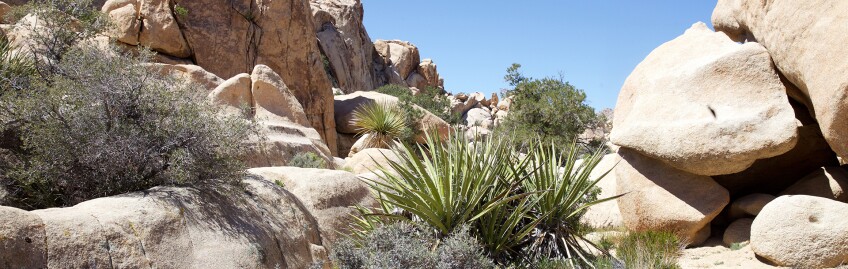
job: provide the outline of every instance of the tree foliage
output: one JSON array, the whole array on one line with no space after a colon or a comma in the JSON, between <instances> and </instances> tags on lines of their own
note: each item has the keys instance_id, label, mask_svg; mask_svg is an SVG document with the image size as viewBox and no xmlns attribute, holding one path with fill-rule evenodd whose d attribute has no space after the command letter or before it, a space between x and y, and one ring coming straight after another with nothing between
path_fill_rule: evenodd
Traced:
<instances>
[{"instance_id":1,"label":"tree foliage","mask_svg":"<svg viewBox=\"0 0 848 269\"><path fill-rule=\"evenodd\" d=\"M513 103L500 131L515 135L519 141L530 141L526 138L537 138L546 143L552 143L562 145L575 141L580 134L589 127L596 126L600 119L595 113L593 108L586 103L586 94L566 81L562 77L537 79L526 77L520 72L521 65L513 64L507 71L507 75L503 78L514 88L504 92L504 97L513 97ZM580 141L584 146L588 146L587 141ZM590 153L594 148L587 148Z\"/></svg>"}]
</instances>

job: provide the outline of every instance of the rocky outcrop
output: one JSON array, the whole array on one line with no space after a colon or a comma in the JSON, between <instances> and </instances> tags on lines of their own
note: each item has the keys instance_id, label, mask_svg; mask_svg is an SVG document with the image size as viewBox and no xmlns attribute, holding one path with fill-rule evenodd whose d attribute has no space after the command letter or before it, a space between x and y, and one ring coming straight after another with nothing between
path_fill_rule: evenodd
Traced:
<instances>
[{"instance_id":1,"label":"rocky outcrop","mask_svg":"<svg viewBox=\"0 0 848 269\"><path fill-rule=\"evenodd\" d=\"M375 172L379 172L381 167L389 170L390 171L395 171L390 167L390 162L400 163L400 158L393 150L370 148L361 151L346 159L345 169L348 169L357 175Z\"/></svg>"},{"instance_id":2,"label":"rocky outcrop","mask_svg":"<svg viewBox=\"0 0 848 269\"><path fill-rule=\"evenodd\" d=\"M326 261L326 254L317 223L309 212L295 196L271 182L247 178L241 187L218 185L202 189L170 187L159 187L144 191L86 201L73 207L39 210L28 212L0 206L0 232L4 251L0 252L0 264L7 268L199 268L307 268L315 261Z\"/></svg>"},{"instance_id":3,"label":"rocky outcrop","mask_svg":"<svg viewBox=\"0 0 848 269\"><path fill-rule=\"evenodd\" d=\"M212 102L222 105L230 113L245 113L246 118L257 122L267 139L254 138L248 142L249 151L245 157L248 167L285 166L291 158L300 153L309 152L314 153L324 159L327 163L331 163L332 155L317 131L309 126L309 122L302 107L281 77L268 67L263 65L257 65L251 74L239 74L223 82L209 93L209 97ZM243 110L248 107L248 111Z\"/></svg>"},{"instance_id":4,"label":"rocky outcrop","mask_svg":"<svg viewBox=\"0 0 848 269\"><path fill-rule=\"evenodd\" d=\"M290 167L265 167L251 169L247 172L259 176L263 179L283 186L283 188L295 195L315 218L321 233L324 245L329 248L339 239L341 234L348 234L353 215L357 212L354 206L360 206L372 208L377 207L376 201L371 195L371 191L366 184L357 178L354 174L345 171Z\"/></svg>"},{"instance_id":5,"label":"rocky outcrop","mask_svg":"<svg viewBox=\"0 0 848 269\"><path fill-rule=\"evenodd\" d=\"M420 54L418 48L410 42L398 40L378 40L373 44L380 59L379 62L383 63L385 67L380 68L386 79L386 84L394 84L422 89L433 87L443 89L443 81L438 74L435 63L430 59L420 60Z\"/></svg>"},{"instance_id":6,"label":"rocky outcrop","mask_svg":"<svg viewBox=\"0 0 848 269\"><path fill-rule=\"evenodd\" d=\"M754 220L751 229L751 245L756 254L780 266L799 268L830 268L845 264L848 259L848 204L824 198L799 195L788 195L779 197L767 205Z\"/></svg>"},{"instance_id":7,"label":"rocky outcrop","mask_svg":"<svg viewBox=\"0 0 848 269\"><path fill-rule=\"evenodd\" d=\"M819 0L803 1L775 0L763 2L756 2L740 0L719 0L712 16L713 24L716 30L724 32L735 41L755 41L767 48L777 67L787 80L799 89L802 98L801 102L811 104L810 108L819 124L823 134L834 151L842 158L848 157L848 104L848 79L844 76L848 71L848 58L835 56L848 54L848 48L836 44L848 43L848 17L844 16L848 6L848 2Z\"/></svg>"},{"instance_id":8,"label":"rocky outcrop","mask_svg":"<svg viewBox=\"0 0 848 269\"><path fill-rule=\"evenodd\" d=\"M466 122L466 126L470 128L470 127L479 126L486 129L490 129L494 127L493 118L492 114L488 108L473 108L466 113L463 120Z\"/></svg>"},{"instance_id":9,"label":"rocky outcrop","mask_svg":"<svg viewBox=\"0 0 848 269\"><path fill-rule=\"evenodd\" d=\"M617 193L624 195L618 199L618 204L624 225L629 229L634 231L657 230L677 232L683 241L693 245L697 245L707 238L710 231L706 230L706 236L702 234L709 226L710 221L719 214L729 202L728 192L709 177L697 175L676 169L660 161L652 159L628 148L622 148L618 151L622 159L615 169L615 174L617 181Z\"/></svg>"},{"instance_id":10,"label":"rocky outcrop","mask_svg":"<svg viewBox=\"0 0 848 269\"><path fill-rule=\"evenodd\" d=\"M614 144L632 149L689 173L710 176L740 172L751 166L756 160L781 155L794 147L797 141L796 121L784 87L772 64L769 54L764 47L756 43L737 44L724 35L710 31L704 23L696 23L681 36L657 48L640 64L626 80L618 99L611 138Z\"/></svg>"},{"instance_id":11,"label":"rocky outcrop","mask_svg":"<svg viewBox=\"0 0 848 269\"><path fill-rule=\"evenodd\" d=\"M376 51L372 42L363 24L364 11L360 0L311 0L312 13L317 36L321 49L327 60L340 89L345 93L350 93L358 91L369 91L385 83L381 76L377 76L377 71L374 66L378 65L382 66L381 60L375 63Z\"/></svg>"},{"instance_id":12,"label":"rocky outcrop","mask_svg":"<svg viewBox=\"0 0 848 269\"><path fill-rule=\"evenodd\" d=\"M332 86L321 62L321 54L316 39L310 6L307 0L294 0L232 3L225 1L181 1L177 3L161 0L109 0L102 8L118 23L119 29L113 35L121 42L132 45L138 44L148 46L163 54L180 58L189 58L197 65L220 77L232 77L238 74L251 72L256 65L265 65L281 76L302 106L311 127L315 128L331 150L335 154L336 137L333 117Z\"/></svg>"}]
</instances>

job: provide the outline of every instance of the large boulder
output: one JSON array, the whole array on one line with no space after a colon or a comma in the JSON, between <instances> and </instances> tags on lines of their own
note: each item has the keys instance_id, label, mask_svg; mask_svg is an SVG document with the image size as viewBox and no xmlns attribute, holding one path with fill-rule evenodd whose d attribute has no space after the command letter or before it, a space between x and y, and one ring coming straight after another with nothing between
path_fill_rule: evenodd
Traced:
<instances>
[{"instance_id":1,"label":"large boulder","mask_svg":"<svg viewBox=\"0 0 848 269\"><path fill-rule=\"evenodd\" d=\"M799 268L829 268L841 265L848 261L848 204L825 198L800 195L789 195L779 197L767 205L754 220L751 229L751 245L756 254L780 266Z\"/></svg>"},{"instance_id":2,"label":"large boulder","mask_svg":"<svg viewBox=\"0 0 848 269\"><path fill-rule=\"evenodd\" d=\"M494 125L491 112L486 108L472 108L464 115L463 119L466 123L466 127L472 127L479 126L486 129L493 129Z\"/></svg>"},{"instance_id":3,"label":"large boulder","mask_svg":"<svg viewBox=\"0 0 848 269\"><path fill-rule=\"evenodd\" d=\"M614 199L609 201L598 204L588 208L584 215L581 218L581 222L589 225L595 228L608 228L623 227L623 222L618 203L618 199ZM589 176L591 180L599 180L596 187L600 188L601 191L597 198L600 199L606 199L617 195L617 179L614 169L621 159L617 154L609 154L604 156ZM603 177L604 173L609 173Z\"/></svg>"},{"instance_id":4,"label":"large boulder","mask_svg":"<svg viewBox=\"0 0 848 269\"><path fill-rule=\"evenodd\" d=\"M0 207L0 231L11 236L11 247L4 247L0 257L0 264L10 268L142 268L306 268L318 261L325 261L326 253L316 221L303 205L290 193L272 182L247 178L240 186L218 185L200 188L158 187L145 191L92 200L67 208L56 208L26 212Z\"/></svg>"},{"instance_id":5,"label":"large boulder","mask_svg":"<svg viewBox=\"0 0 848 269\"><path fill-rule=\"evenodd\" d=\"M208 94L212 102L222 105L228 113L244 113L243 108L250 107L247 118L256 121L267 139L253 138L248 143L249 152L245 157L248 167L284 166L297 154L308 152L314 153L328 163L332 162L332 154L318 132L311 127L302 107L281 77L268 67L264 65L257 65L251 74L239 74L223 82Z\"/></svg>"},{"instance_id":6,"label":"large boulder","mask_svg":"<svg viewBox=\"0 0 848 269\"><path fill-rule=\"evenodd\" d=\"M775 199L776 197L772 195L760 193L754 193L742 197L737 199L733 201L728 211L728 214L731 218L736 219L748 216L755 216L759 214L763 207Z\"/></svg>"},{"instance_id":7,"label":"large boulder","mask_svg":"<svg viewBox=\"0 0 848 269\"><path fill-rule=\"evenodd\" d=\"M375 172L379 172L381 167L386 169L389 171L393 171L390 165L390 162L400 163L401 161L399 156L391 150L385 149L369 148L361 151L346 159L345 168L358 175Z\"/></svg>"},{"instance_id":8,"label":"large boulder","mask_svg":"<svg viewBox=\"0 0 848 269\"><path fill-rule=\"evenodd\" d=\"M316 219L321 232L324 245L330 247L340 239L340 235L347 233L351 227L352 217L357 211L352 206L377 207L376 200L372 197L370 188L353 174L349 172L338 170L331 170L291 167L267 167L249 169L248 173L257 175L265 180L279 184L296 196Z\"/></svg>"},{"instance_id":9,"label":"large boulder","mask_svg":"<svg viewBox=\"0 0 848 269\"><path fill-rule=\"evenodd\" d=\"M332 73L337 80L339 88L345 93L350 93L358 91L369 91L384 83L376 74L374 66L374 60L376 53L374 46L363 24L364 11L360 0L311 0L312 11L315 29L320 46L330 65Z\"/></svg>"},{"instance_id":10,"label":"large boulder","mask_svg":"<svg viewBox=\"0 0 848 269\"><path fill-rule=\"evenodd\" d=\"M739 244L750 241L751 226L754 220L750 218L742 218L744 219L739 219L730 224L726 229L723 235L722 240L726 246L730 246L733 244Z\"/></svg>"},{"instance_id":11,"label":"large boulder","mask_svg":"<svg viewBox=\"0 0 848 269\"><path fill-rule=\"evenodd\" d=\"M338 95L334 97L335 103L335 123L338 133L349 134L355 134L359 132L357 128L353 123L353 112L359 107L372 102L383 102L397 105L400 100L396 97L376 92L355 92L347 95ZM413 106L424 114L415 127L424 132L415 137L417 143L424 143L426 134L432 132L437 132L443 139L450 135L451 131L450 125L439 117L416 105Z\"/></svg>"},{"instance_id":12,"label":"large boulder","mask_svg":"<svg viewBox=\"0 0 848 269\"><path fill-rule=\"evenodd\" d=\"M782 192L781 195L806 195L826 198L848 203L848 171L840 167L823 167L803 178Z\"/></svg>"},{"instance_id":13,"label":"large boulder","mask_svg":"<svg viewBox=\"0 0 848 269\"><path fill-rule=\"evenodd\" d=\"M622 147L618 152L622 159L615 168L615 177L617 181L617 193L624 195L618 199L618 205L624 224L628 229L636 231L655 230L663 230L675 232L685 241L693 245L700 244L707 237L700 233L709 228L710 221L717 216L729 202L729 193L709 177L697 175L676 169L662 162L643 155L634 150Z\"/></svg>"},{"instance_id":14,"label":"large boulder","mask_svg":"<svg viewBox=\"0 0 848 269\"><path fill-rule=\"evenodd\" d=\"M417 68L421 61L418 48L411 43L406 41L396 40L378 40L373 44L378 54L388 66L386 70L389 81L388 82L392 84L407 85L406 80L412 73L417 71Z\"/></svg>"},{"instance_id":15,"label":"large boulder","mask_svg":"<svg viewBox=\"0 0 848 269\"><path fill-rule=\"evenodd\" d=\"M174 17L175 13L170 6L170 1L162 0L108 0L100 9L109 16L115 24L115 30L109 33L119 41L131 45L142 45L158 52L179 58L186 58L193 54Z\"/></svg>"},{"instance_id":16,"label":"large boulder","mask_svg":"<svg viewBox=\"0 0 848 269\"><path fill-rule=\"evenodd\" d=\"M848 47L840 45L848 42L848 18L844 15L848 10L848 1L811 0L807 1L775 0L765 1L719 0L712 16L712 21L716 30L724 32L735 41L755 41L767 48L777 67L787 80L794 84L808 100L824 135L833 150L842 158L848 157L848 118L848 80L844 74L848 73L848 57L839 57L848 53Z\"/></svg>"},{"instance_id":17,"label":"large boulder","mask_svg":"<svg viewBox=\"0 0 848 269\"><path fill-rule=\"evenodd\" d=\"M614 144L627 147L689 173L709 176L736 173L749 167L758 159L773 157L789 151L797 141L796 121L784 87L765 48L757 43L736 44L723 34L712 32L703 22L695 24L681 36L658 47L638 65L625 82L618 99L611 138Z\"/></svg>"}]
</instances>

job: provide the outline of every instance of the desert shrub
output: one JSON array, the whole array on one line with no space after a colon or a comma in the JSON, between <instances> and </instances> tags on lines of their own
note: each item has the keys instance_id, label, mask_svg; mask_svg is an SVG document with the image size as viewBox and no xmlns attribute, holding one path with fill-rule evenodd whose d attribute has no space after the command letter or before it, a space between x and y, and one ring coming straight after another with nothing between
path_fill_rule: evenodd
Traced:
<instances>
[{"instance_id":1,"label":"desert shrub","mask_svg":"<svg viewBox=\"0 0 848 269\"><path fill-rule=\"evenodd\" d=\"M327 164L325 160L316 154L312 152L303 152L297 154L288 162L288 166L306 168L316 168L323 169L327 168Z\"/></svg>"},{"instance_id":2,"label":"desert shrub","mask_svg":"<svg viewBox=\"0 0 848 269\"><path fill-rule=\"evenodd\" d=\"M624 236L617 239L616 250L618 260L608 260L602 264L612 265L609 267L600 267L603 268L647 268L670 269L680 268L677 261L684 246L678 239L675 233L659 231L646 231L642 232L631 232Z\"/></svg>"},{"instance_id":3,"label":"desert shrub","mask_svg":"<svg viewBox=\"0 0 848 269\"><path fill-rule=\"evenodd\" d=\"M396 223L377 228L360 240L345 239L336 244L331 254L331 258L338 268L346 269L373 268L389 268L428 269L432 268L449 269L463 269L494 268L494 264L483 255L473 237L469 236L461 230L440 241L425 229L406 223Z\"/></svg>"},{"instance_id":4,"label":"desert shrub","mask_svg":"<svg viewBox=\"0 0 848 269\"><path fill-rule=\"evenodd\" d=\"M520 65L514 63L509 69L505 79L514 88L506 91L503 97L512 96L513 103L506 118L496 131L516 136L518 141L529 141L537 139L549 144L567 145L571 143L587 128L597 125L599 120L593 108L586 104L586 93L565 81L562 77L537 79L525 77L520 72ZM600 144L587 141L578 141L585 148L584 153L593 153Z\"/></svg>"},{"instance_id":5,"label":"desert shrub","mask_svg":"<svg viewBox=\"0 0 848 269\"><path fill-rule=\"evenodd\" d=\"M239 159L242 152L241 142L256 131L252 123L235 116L222 116L219 108L208 103L198 86L176 78L161 75L158 69L143 65L153 54L143 50L136 56L122 53L116 48L101 49L78 43L102 28L98 11L90 8L86 1L53 0L35 2L23 8L39 16L46 30L36 31L30 51L35 71L14 87L3 87L0 116L3 141L13 141L1 144L3 159L8 161L0 173L10 188L12 204L24 208L39 208L71 205L94 198L141 190L164 184L196 184L215 181L235 182L241 177L244 166ZM3 74L2 81L17 79Z\"/></svg>"},{"instance_id":6,"label":"desert shrub","mask_svg":"<svg viewBox=\"0 0 848 269\"><path fill-rule=\"evenodd\" d=\"M477 238L489 257L502 264L529 262L543 258L566 260L579 266L588 264L591 254L586 250L592 244L583 240L581 226L575 224L587 207L598 202L594 186L598 179L589 179L588 175L599 161L600 154L594 155L579 166L575 164L576 146L564 156L553 146L548 147L534 144L528 157L521 157L504 138L496 138L470 144L462 134L455 134L447 141L435 141L434 136L428 136L428 147L403 145L395 149L400 157L399 163L390 161L378 180L365 180L377 193L383 214L367 211L359 220L363 227L374 227L372 223L384 220L421 223L436 231L437 236L443 237L464 226L469 226L471 234ZM562 163L569 164L563 169L575 172L559 173ZM587 259L580 259L578 255L584 255ZM398 171L391 174L388 169Z\"/></svg>"},{"instance_id":7,"label":"desert shrub","mask_svg":"<svg viewBox=\"0 0 848 269\"><path fill-rule=\"evenodd\" d=\"M407 122L408 116L401 110L396 107L392 104L387 102L377 101L379 102L370 102L357 108L353 113L353 123L357 128L360 135L369 135L363 146L366 148L388 148L393 145L395 140L403 139L404 135L409 131L409 126Z\"/></svg>"}]
</instances>

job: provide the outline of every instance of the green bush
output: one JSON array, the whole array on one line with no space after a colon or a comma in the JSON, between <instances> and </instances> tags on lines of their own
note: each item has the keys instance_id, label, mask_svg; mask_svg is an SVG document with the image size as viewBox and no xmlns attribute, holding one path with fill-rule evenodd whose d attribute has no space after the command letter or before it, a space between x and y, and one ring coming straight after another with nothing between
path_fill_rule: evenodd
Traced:
<instances>
[{"instance_id":1,"label":"green bush","mask_svg":"<svg viewBox=\"0 0 848 269\"><path fill-rule=\"evenodd\" d=\"M120 53L117 48L99 49L92 46L79 46L78 42L99 29L99 12L80 2L61 0L37 2L24 8L37 14L47 29L33 37L34 71L17 85L0 89L0 126L3 136L0 153L5 164L0 172L3 181L11 190L11 204L28 209L71 205L94 198L141 190L163 184L197 184L209 182L237 182L242 175L244 166L239 158L242 153L242 142L256 132L253 124L235 116L220 116L221 108L209 104L199 86L168 76L163 77L157 69L142 65L153 55L145 50L138 56ZM3 72L1 79L7 81L18 79ZM83 16L73 19L69 15ZM81 22L76 24L61 22Z\"/></svg>"},{"instance_id":2,"label":"green bush","mask_svg":"<svg viewBox=\"0 0 848 269\"><path fill-rule=\"evenodd\" d=\"M571 143L588 128L597 125L600 120L593 108L586 104L586 94L561 78L550 78L536 79L525 77L520 73L520 64L514 64L509 68L505 79L514 88L505 92L504 97L513 96L513 103L506 118L496 131L503 134L514 135L518 141L529 141L535 139L539 139L545 143L553 143L559 145L566 145ZM588 141L578 141L585 148L584 153L589 153L593 152L602 145Z\"/></svg>"},{"instance_id":3,"label":"green bush","mask_svg":"<svg viewBox=\"0 0 848 269\"><path fill-rule=\"evenodd\" d=\"M447 141L436 141L432 136L428 136L427 148L404 145L396 149L400 159L399 163L390 161L378 180L365 180L377 192L382 212L393 212L387 215L365 211L359 222L365 235L374 222L398 220L425 224L436 231L438 236L445 236L464 226L471 227L470 233L478 239L489 256L503 265L518 261L530 262L541 258L566 259L577 265L587 264L592 258L580 259L578 255L591 256L585 248L590 244L581 237L583 232L577 222L587 206L603 201L595 200L597 179L589 179L588 175L601 158L597 153L579 166L575 166L576 146L572 146L568 155L561 156L557 148L534 145L527 157L522 158L505 139L497 138L471 144L462 134L455 134ZM566 164L565 171L575 171L559 174L562 164Z\"/></svg>"},{"instance_id":4,"label":"green bush","mask_svg":"<svg viewBox=\"0 0 848 269\"><path fill-rule=\"evenodd\" d=\"M425 89L421 89L417 95L413 95L410 89L404 86L390 84L381 87L375 90L377 92L397 97L401 103L401 107L410 117L410 122L417 123L423 116L423 112L414 109L413 105L416 105L424 109L451 124L459 124L462 116L452 112L450 108L450 101L445 94L441 94L443 90L433 87L429 87Z\"/></svg>"},{"instance_id":5,"label":"green bush","mask_svg":"<svg viewBox=\"0 0 848 269\"><path fill-rule=\"evenodd\" d=\"M331 258L338 268L345 269L376 268L437 269L475 269L494 268L493 262L484 256L474 238L470 236L462 229L441 240L429 233L424 229L405 223L397 223L379 227L360 240L343 240L336 244L331 254Z\"/></svg>"},{"instance_id":6,"label":"green bush","mask_svg":"<svg viewBox=\"0 0 848 269\"><path fill-rule=\"evenodd\" d=\"M312 152L303 152L297 154L289 161L287 165L292 167L309 168L313 168L326 169L327 165L326 161L318 155Z\"/></svg>"},{"instance_id":7,"label":"green bush","mask_svg":"<svg viewBox=\"0 0 848 269\"><path fill-rule=\"evenodd\" d=\"M379 101L377 102L371 102L357 108L353 113L353 123L357 128L360 135L368 135L368 139L364 141L364 148L388 148L392 146L395 140L401 139L409 132L408 117L404 112L396 107L392 104L385 102Z\"/></svg>"}]
</instances>

